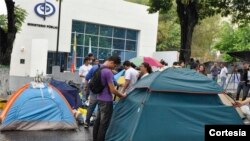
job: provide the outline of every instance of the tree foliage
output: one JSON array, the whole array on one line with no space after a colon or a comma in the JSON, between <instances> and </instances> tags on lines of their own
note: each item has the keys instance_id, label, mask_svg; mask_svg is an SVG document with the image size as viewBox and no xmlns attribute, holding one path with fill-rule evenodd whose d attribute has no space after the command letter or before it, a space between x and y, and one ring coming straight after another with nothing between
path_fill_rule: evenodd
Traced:
<instances>
[{"instance_id":1,"label":"tree foliage","mask_svg":"<svg viewBox=\"0 0 250 141\"><path fill-rule=\"evenodd\" d=\"M14 10L16 16L16 20L15 27L16 27L18 32L22 31L21 30L22 23L24 22L26 15L27 17L27 12L23 9L19 7L21 6L16 6ZM8 28L7 15L2 14L1 16L0 14L0 26L6 33L8 30Z\"/></svg>"},{"instance_id":2,"label":"tree foliage","mask_svg":"<svg viewBox=\"0 0 250 141\"><path fill-rule=\"evenodd\" d=\"M211 61L215 61L217 56L216 55L216 50L213 49L212 46L218 36L219 33L221 29L221 18L219 15L215 15L217 16L209 17L203 20L195 27L192 40L192 49L191 56L198 59L202 62Z\"/></svg>"},{"instance_id":3,"label":"tree foliage","mask_svg":"<svg viewBox=\"0 0 250 141\"><path fill-rule=\"evenodd\" d=\"M10 64L12 49L13 49L13 45L16 35L17 32L21 30L21 26L24 21L27 14L25 10L19 7L15 7L15 2L12 0L5 0L5 2L7 10L7 16L5 15L0 15L0 64L4 65L8 65Z\"/></svg>"},{"instance_id":4,"label":"tree foliage","mask_svg":"<svg viewBox=\"0 0 250 141\"><path fill-rule=\"evenodd\" d=\"M149 0L125 0L127 1L140 4L147 5L149 4Z\"/></svg>"},{"instance_id":5,"label":"tree foliage","mask_svg":"<svg viewBox=\"0 0 250 141\"><path fill-rule=\"evenodd\" d=\"M173 6L168 13L163 13L163 12L159 14L158 28L157 39L157 43L156 50L159 51L163 51L174 50L178 51L180 47L180 27L178 23L178 17L176 11L176 4ZM137 4L149 5L149 0L127 0L130 2L139 3Z\"/></svg>"},{"instance_id":6,"label":"tree foliage","mask_svg":"<svg viewBox=\"0 0 250 141\"><path fill-rule=\"evenodd\" d=\"M2 28L6 33L7 29L7 16L3 14L1 15L0 16L0 28Z\"/></svg>"},{"instance_id":7,"label":"tree foliage","mask_svg":"<svg viewBox=\"0 0 250 141\"><path fill-rule=\"evenodd\" d=\"M233 23L244 24L248 23L250 19L250 13L249 15L250 7L250 3L249 1L241 0L243 1L237 0L151 0L149 1L150 5L149 12L151 13L155 12L160 11L160 13L168 13L174 4L172 3L176 2L177 6L177 11L180 23L181 29L180 59L188 62L191 55L191 44L194 28L200 20L207 18L205 17L210 17L216 14L221 14L221 16L232 16L232 21Z\"/></svg>"},{"instance_id":8,"label":"tree foliage","mask_svg":"<svg viewBox=\"0 0 250 141\"><path fill-rule=\"evenodd\" d=\"M219 34L218 40L216 42L213 47L214 48L220 51L222 54L223 59L227 61L235 61L235 58L230 57L227 53L227 52L238 51L250 50L250 38L249 40L250 34L250 25L248 24L243 25L238 27L233 27L233 25L227 22L225 22L221 31Z\"/></svg>"},{"instance_id":9,"label":"tree foliage","mask_svg":"<svg viewBox=\"0 0 250 141\"><path fill-rule=\"evenodd\" d=\"M156 50L159 51L170 51L168 50L174 51L172 50L178 51L180 47L180 29L179 25L171 21L166 23L162 21L159 21L158 30L157 42L157 46Z\"/></svg>"},{"instance_id":10,"label":"tree foliage","mask_svg":"<svg viewBox=\"0 0 250 141\"><path fill-rule=\"evenodd\" d=\"M15 9L15 14L16 18L15 27L17 28L17 32L20 32L21 30L22 25L27 15L27 12L19 6L16 6Z\"/></svg>"},{"instance_id":11,"label":"tree foliage","mask_svg":"<svg viewBox=\"0 0 250 141\"><path fill-rule=\"evenodd\" d=\"M177 24L178 18L175 9L176 6L172 6L174 7L166 14L167 13L160 13L159 18L158 30L157 41L157 51L161 51L176 50L176 51L180 49L180 36L181 38L180 31L180 27L178 23Z\"/></svg>"}]
</instances>

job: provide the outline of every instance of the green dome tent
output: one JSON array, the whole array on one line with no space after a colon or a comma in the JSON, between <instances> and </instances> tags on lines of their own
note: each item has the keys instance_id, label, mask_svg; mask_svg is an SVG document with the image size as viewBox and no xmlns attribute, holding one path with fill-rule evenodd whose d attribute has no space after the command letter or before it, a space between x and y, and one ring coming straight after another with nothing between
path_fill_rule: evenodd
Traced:
<instances>
[{"instance_id":1,"label":"green dome tent","mask_svg":"<svg viewBox=\"0 0 250 141\"><path fill-rule=\"evenodd\" d=\"M144 78L136 83L133 90L128 94L127 98L120 100L114 110L111 122L106 135L106 141L184 141L199 141L204 140L205 132L204 134L206 124L243 124L243 120L235 108L231 104L226 94L220 94L223 90L218 84L205 76L189 69L177 68L170 68L160 72L156 72Z\"/></svg>"}]
</instances>

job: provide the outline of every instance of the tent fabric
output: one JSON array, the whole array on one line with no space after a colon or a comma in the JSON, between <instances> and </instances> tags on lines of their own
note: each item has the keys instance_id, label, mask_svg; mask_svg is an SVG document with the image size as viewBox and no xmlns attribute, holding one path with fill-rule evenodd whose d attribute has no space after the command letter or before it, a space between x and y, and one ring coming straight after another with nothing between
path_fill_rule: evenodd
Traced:
<instances>
[{"instance_id":1,"label":"tent fabric","mask_svg":"<svg viewBox=\"0 0 250 141\"><path fill-rule=\"evenodd\" d=\"M54 87L46 84L44 88L34 88L30 86L32 85L27 84L12 95L0 117L1 121L0 130L57 130L76 129L77 125L70 106L67 101L61 93Z\"/></svg>"},{"instance_id":2,"label":"tent fabric","mask_svg":"<svg viewBox=\"0 0 250 141\"><path fill-rule=\"evenodd\" d=\"M80 97L78 93L78 89L71 86L65 82L52 79L50 82L50 84L57 88L64 96L73 109L77 109L78 108L82 105Z\"/></svg>"},{"instance_id":3,"label":"tent fabric","mask_svg":"<svg viewBox=\"0 0 250 141\"><path fill-rule=\"evenodd\" d=\"M205 76L193 70L186 68L168 68L161 72L159 71L153 73L141 81L139 81L135 84L134 89L139 88L147 88L151 90L149 91L156 91L175 92L196 93L200 93L200 94L204 93L213 94L217 94L223 92L223 89L214 81L212 81Z\"/></svg>"},{"instance_id":4,"label":"tent fabric","mask_svg":"<svg viewBox=\"0 0 250 141\"><path fill-rule=\"evenodd\" d=\"M125 99L121 99L117 104L113 112L112 118L106 136L105 141L150 141L154 140L161 141L197 141L204 140L205 132L204 134L205 125L210 124L244 124L242 118L234 107L230 105L230 101L225 102L227 98L221 100L219 94L213 94L213 93L222 91L220 87L213 84L209 78L205 78L192 71L183 72L182 70L176 69L168 69L168 70L151 74L146 78L139 81L133 91L132 90ZM177 81L171 82L176 83L180 80L180 84L174 86L168 81L174 79L172 78L178 74ZM149 78L154 78L151 83L147 84ZM154 91L156 87L163 91ZM157 77L164 79L159 81ZM190 93L193 92L200 92L202 93ZM208 93L210 89L212 93ZM187 84L191 85L188 88ZM190 80L186 82L183 80ZM200 84L197 82L204 82ZM195 87L193 85L199 85ZM209 87L207 88L201 88L203 87ZM186 88L187 92L184 92ZM198 91L194 90L198 88ZM227 102L227 105L223 104ZM164 85L158 84L163 83ZM188 76L191 78L186 78ZM170 91L167 90L174 90Z\"/></svg>"}]
</instances>

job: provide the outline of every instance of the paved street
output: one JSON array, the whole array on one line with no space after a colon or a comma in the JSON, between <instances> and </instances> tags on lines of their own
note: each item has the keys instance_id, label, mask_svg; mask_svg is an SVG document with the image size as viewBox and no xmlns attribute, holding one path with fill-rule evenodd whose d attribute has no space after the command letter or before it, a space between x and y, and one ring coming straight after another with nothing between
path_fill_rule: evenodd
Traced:
<instances>
[{"instance_id":1,"label":"paved street","mask_svg":"<svg viewBox=\"0 0 250 141\"><path fill-rule=\"evenodd\" d=\"M80 128L75 131L76 130L72 131L15 131L1 132L0 135L0 141L92 141L92 127L88 129L86 129L82 126L80 126Z\"/></svg>"}]
</instances>

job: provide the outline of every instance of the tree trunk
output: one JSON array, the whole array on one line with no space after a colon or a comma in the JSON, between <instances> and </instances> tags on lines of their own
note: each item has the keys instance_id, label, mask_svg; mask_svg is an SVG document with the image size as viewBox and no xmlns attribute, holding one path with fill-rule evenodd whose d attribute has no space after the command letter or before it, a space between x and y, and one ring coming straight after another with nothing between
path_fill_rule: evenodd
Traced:
<instances>
[{"instance_id":1,"label":"tree trunk","mask_svg":"<svg viewBox=\"0 0 250 141\"><path fill-rule=\"evenodd\" d=\"M16 27L15 26L15 19L14 8L15 2L14 4L13 0L5 0L7 10L8 28L7 33L5 33L1 28L0 31L0 40L1 44L0 49L0 64L5 65L10 65L12 49L13 49L13 45L17 31Z\"/></svg>"},{"instance_id":2,"label":"tree trunk","mask_svg":"<svg viewBox=\"0 0 250 141\"><path fill-rule=\"evenodd\" d=\"M177 11L180 22L181 30L181 43L179 60L181 60L187 63L189 62L191 55L191 49L192 37L195 25L196 25L198 21L198 17L197 8L196 9L197 2L195 1L188 1L190 2L186 5L185 5L180 1L182 0L176 0L177 6Z\"/></svg>"},{"instance_id":3,"label":"tree trunk","mask_svg":"<svg viewBox=\"0 0 250 141\"><path fill-rule=\"evenodd\" d=\"M0 27L0 57L2 57L1 51L2 53L2 51L6 46L7 35L4 30ZM1 63L0 62L0 64L1 64Z\"/></svg>"}]
</instances>

